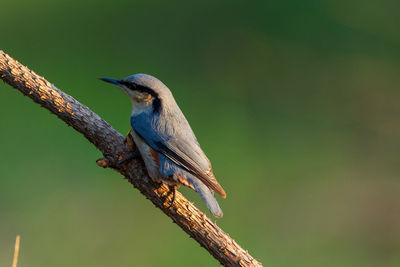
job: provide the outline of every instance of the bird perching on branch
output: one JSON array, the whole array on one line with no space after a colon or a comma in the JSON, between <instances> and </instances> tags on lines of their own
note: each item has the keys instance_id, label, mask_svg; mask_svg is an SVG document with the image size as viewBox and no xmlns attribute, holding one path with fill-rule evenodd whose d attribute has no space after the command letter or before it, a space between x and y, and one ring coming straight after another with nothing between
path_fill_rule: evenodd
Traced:
<instances>
[{"instance_id":1,"label":"bird perching on branch","mask_svg":"<svg viewBox=\"0 0 400 267\"><path fill-rule=\"evenodd\" d=\"M150 177L155 181L164 183L170 186L184 185L196 191L201 197L211 212L216 217L222 217L223 213L214 196L214 192L218 193L222 198L226 198L226 193L217 181L213 173L210 162L201 148L190 126L182 112L176 103L172 94L168 87L155 77L145 74L136 74L120 80L108 78L99 78L104 81L119 86L128 95L132 102L132 113L130 119L134 141L144 161Z\"/></svg>"}]
</instances>

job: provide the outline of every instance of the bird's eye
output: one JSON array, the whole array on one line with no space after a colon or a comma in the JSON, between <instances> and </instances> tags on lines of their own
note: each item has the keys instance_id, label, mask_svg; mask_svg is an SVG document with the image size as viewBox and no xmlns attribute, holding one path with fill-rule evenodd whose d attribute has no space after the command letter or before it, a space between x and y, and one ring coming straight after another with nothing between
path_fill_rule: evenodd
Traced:
<instances>
[{"instance_id":1,"label":"bird's eye","mask_svg":"<svg viewBox=\"0 0 400 267\"><path fill-rule=\"evenodd\" d=\"M121 80L120 83L120 84L124 85L127 89L134 90L136 90L136 84L134 83L129 82Z\"/></svg>"},{"instance_id":2,"label":"bird's eye","mask_svg":"<svg viewBox=\"0 0 400 267\"><path fill-rule=\"evenodd\" d=\"M127 85L128 89L132 90L136 90L136 86L137 88L136 84L132 83L128 83Z\"/></svg>"}]
</instances>

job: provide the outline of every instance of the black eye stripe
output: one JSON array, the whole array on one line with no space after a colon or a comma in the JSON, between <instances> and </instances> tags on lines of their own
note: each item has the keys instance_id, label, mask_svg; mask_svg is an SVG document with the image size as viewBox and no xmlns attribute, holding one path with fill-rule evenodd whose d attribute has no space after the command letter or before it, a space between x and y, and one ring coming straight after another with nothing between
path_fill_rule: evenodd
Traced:
<instances>
[{"instance_id":1,"label":"black eye stripe","mask_svg":"<svg viewBox=\"0 0 400 267\"><path fill-rule=\"evenodd\" d=\"M131 82L123 81L122 80L118 82L128 88L128 89L137 91L141 92L145 92L148 93L154 97L157 97L158 99L158 94L152 89L148 87L143 86L135 84Z\"/></svg>"},{"instance_id":2,"label":"black eye stripe","mask_svg":"<svg viewBox=\"0 0 400 267\"><path fill-rule=\"evenodd\" d=\"M141 92L145 92L153 96L154 97L153 106L153 112L158 113L160 112L161 108L161 100L159 97L158 93L157 93L152 89L151 88L135 84L136 83L134 83L121 80L118 82L123 85L129 89L132 90Z\"/></svg>"},{"instance_id":3,"label":"black eye stripe","mask_svg":"<svg viewBox=\"0 0 400 267\"><path fill-rule=\"evenodd\" d=\"M135 90L135 84L131 83L121 80L119 80L118 83L125 86L126 87L132 90Z\"/></svg>"}]
</instances>

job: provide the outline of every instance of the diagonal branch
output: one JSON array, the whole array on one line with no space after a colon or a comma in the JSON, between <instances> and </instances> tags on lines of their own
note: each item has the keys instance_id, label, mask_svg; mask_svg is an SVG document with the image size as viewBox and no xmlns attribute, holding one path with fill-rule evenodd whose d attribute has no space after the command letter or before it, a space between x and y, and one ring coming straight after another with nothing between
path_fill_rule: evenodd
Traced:
<instances>
[{"instance_id":1,"label":"diagonal branch","mask_svg":"<svg viewBox=\"0 0 400 267\"><path fill-rule=\"evenodd\" d=\"M124 137L96 114L73 98L66 94L42 77L36 74L0 50L0 78L5 82L53 113L84 136L102 152L107 162L115 162L120 158L117 156L132 153L131 149L124 142ZM110 167L122 174L136 188L158 208L160 209L222 264L228 266L263 266L241 247L202 212L177 191L175 198L171 206L172 194L166 185L153 182L148 176L142 160L137 159L125 164L116 166L111 164Z\"/></svg>"}]
</instances>

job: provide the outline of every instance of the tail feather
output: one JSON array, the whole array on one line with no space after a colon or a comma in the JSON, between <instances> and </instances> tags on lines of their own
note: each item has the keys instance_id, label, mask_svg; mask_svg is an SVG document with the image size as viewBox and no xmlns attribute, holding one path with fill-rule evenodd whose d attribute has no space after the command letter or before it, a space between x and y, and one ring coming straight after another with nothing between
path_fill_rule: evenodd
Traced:
<instances>
[{"instance_id":1,"label":"tail feather","mask_svg":"<svg viewBox=\"0 0 400 267\"><path fill-rule=\"evenodd\" d=\"M214 196L214 195L206 185L201 182L198 178L194 177L188 177L189 182L192 183L196 191L201 197L206 204L208 208L215 217L219 218L223 217L223 213L217 201Z\"/></svg>"}]
</instances>

